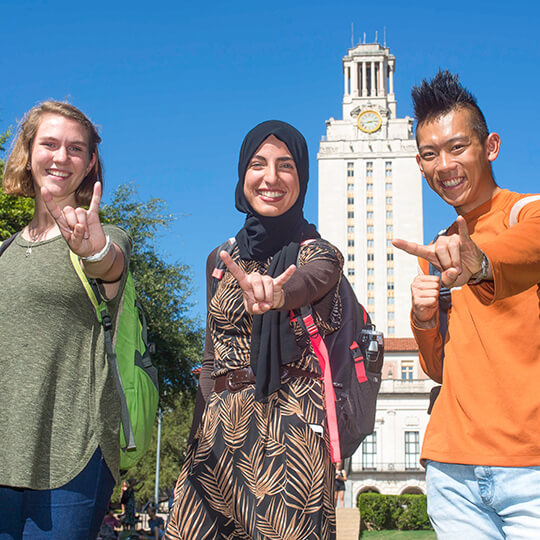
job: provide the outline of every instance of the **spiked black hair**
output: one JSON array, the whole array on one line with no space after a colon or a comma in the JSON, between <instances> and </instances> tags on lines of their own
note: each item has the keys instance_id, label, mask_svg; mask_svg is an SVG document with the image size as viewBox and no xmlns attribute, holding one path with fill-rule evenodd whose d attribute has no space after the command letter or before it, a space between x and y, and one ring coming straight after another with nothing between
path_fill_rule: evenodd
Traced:
<instances>
[{"instance_id":1,"label":"spiked black hair","mask_svg":"<svg viewBox=\"0 0 540 540\"><path fill-rule=\"evenodd\" d=\"M489 133L485 118L477 103L476 98L465 88L460 84L458 75L446 71L439 71L431 81L423 80L419 86L414 86L411 93L417 122L417 127L428 121L438 118L454 110L461 108L469 109L471 116L471 126L483 144Z\"/></svg>"}]
</instances>

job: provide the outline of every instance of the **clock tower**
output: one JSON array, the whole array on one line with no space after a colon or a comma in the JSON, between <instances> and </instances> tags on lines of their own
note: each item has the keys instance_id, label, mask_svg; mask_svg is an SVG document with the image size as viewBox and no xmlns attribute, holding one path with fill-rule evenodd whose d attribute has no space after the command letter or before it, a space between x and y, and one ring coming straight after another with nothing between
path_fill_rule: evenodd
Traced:
<instances>
[{"instance_id":1,"label":"clock tower","mask_svg":"<svg viewBox=\"0 0 540 540\"><path fill-rule=\"evenodd\" d=\"M377 327L390 337L408 337L412 335L409 324L410 302L410 284L417 271L417 263L413 257L393 248L392 238L402 238L419 243L423 241L421 176L416 163L416 146L413 133L413 118L398 118L394 86L395 58L386 47L374 43L357 45L343 58L344 92L342 106L343 118L326 120L326 135L322 137L318 154L319 170L319 230L322 236L337 246L343 253L345 260L344 272L353 286L361 303L366 307Z\"/></svg>"}]
</instances>

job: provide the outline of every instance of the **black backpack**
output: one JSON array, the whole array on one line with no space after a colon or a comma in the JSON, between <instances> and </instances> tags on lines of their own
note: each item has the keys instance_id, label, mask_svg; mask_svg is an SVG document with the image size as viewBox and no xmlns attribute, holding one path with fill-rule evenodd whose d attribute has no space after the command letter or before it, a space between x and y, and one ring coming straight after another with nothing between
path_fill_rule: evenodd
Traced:
<instances>
[{"instance_id":1,"label":"black backpack","mask_svg":"<svg viewBox=\"0 0 540 540\"><path fill-rule=\"evenodd\" d=\"M372 433L374 429L377 397L381 382L381 375L384 353L384 341L382 333L376 331L367 312L357 299L352 287L345 276L341 276L339 290L342 306L342 321L339 329L326 337L322 338L314 322L311 305L291 312L291 319L296 317L309 337L320 364L324 382L327 419L333 463L337 463L353 454L366 436ZM222 251L232 252L236 239L231 238L220 246L216 254L216 260L211 289L213 295L226 269L218 254Z\"/></svg>"}]
</instances>

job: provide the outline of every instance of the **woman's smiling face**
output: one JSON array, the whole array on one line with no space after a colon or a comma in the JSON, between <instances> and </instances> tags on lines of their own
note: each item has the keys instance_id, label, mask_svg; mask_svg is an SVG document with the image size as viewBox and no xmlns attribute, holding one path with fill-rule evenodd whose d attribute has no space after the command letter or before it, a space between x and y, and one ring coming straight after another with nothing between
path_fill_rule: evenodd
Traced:
<instances>
[{"instance_id":1,"label":"woman's smiling face","mask_svg":"<svg viewBox=\"0 0 540 540\"><path fill-rule=\"evenodd\" d=\"M269 135L258 148L250 160L244 178L244 193L248 202L256 213L265 217L277 217L288 211L295 204L300 192L298 173L295 162L287 146L273 135Z\"/></svg>"},{"instance_id":2,"label":"woman's smiling face","mask_svg":"<svg viewBox=\"0 0 540 540\"><path fill-rule=\"evenodd\" d=\"M85 127L75 120L56 114L47 114L42 116L32 145L30 163L36 194L38 194L41 187L46 187L55 199L68 201L74 205L74 193L90 170L95 162L95 155L90 155L89 150L88 133Z\"/></svg>"}]
</instances>

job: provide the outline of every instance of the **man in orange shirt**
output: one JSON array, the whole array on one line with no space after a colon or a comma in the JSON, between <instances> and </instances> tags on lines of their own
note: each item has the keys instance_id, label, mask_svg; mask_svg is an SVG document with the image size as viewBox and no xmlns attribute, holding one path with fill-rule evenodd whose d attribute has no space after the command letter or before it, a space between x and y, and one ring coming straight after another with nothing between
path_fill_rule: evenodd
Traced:
<instances>
[{"instance_id":1,"label":"man in orange shirt","mask_svg":"<svg viewBox=\"0 0 540 540\"><path fill-rule=\"evenodd\" d=\"M500 150L500 135L488 131L485 119L474 98L459 82L458 77L446 71L438 73L430 82L425 80L412 92L417 122L416 135L418 149L417 162L430 187L447 203L454 207L458 215L455 223L431 245L424 246L396 239L395 246L419 257L424 274L416 277L412 285L412 329L418 343L422 367L431 378L443 384L434 406L424 440L421 458L426 467L428 491L428 513L439 538L454 539L460 534L468 534L470 539L483 538L540 538L540 393L537 382L540 378L540 320L538 303L540 287L540 201L500 188L495 182L491 166ZM451 290L451 308L448 314L446 335L442 337L438 304L441 285ZM440 276L429 275L429 262L440 270Z\"/></svg>"}]
</instances>

